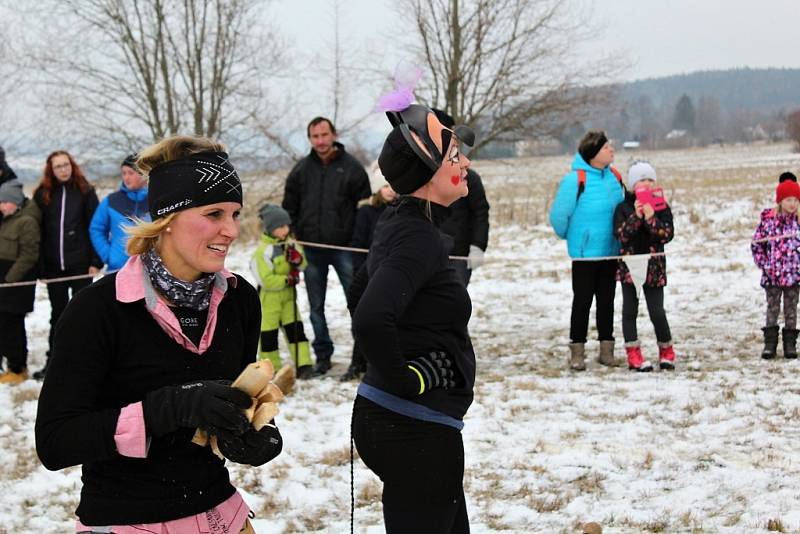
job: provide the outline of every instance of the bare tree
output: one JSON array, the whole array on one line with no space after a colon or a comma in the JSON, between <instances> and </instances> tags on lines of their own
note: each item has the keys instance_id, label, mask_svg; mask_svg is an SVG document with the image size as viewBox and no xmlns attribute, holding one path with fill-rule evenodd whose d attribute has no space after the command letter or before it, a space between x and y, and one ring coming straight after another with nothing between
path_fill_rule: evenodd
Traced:
<instances>
[{"instance_id":1,"label":"bare tree","mask_svg":"<svg viewBox=\"0 0 800 534\"><path fill-rule=\"evenodd\" d=\"M54 31L59 32L59 47L54 48L51 43L35 57L34 65L48 73L47 84L60 97L57 101L60 112L76 118L95 135L102 131L106 142L130 147L179 133L232 138L243 131L245 136L257 135L253 124L266 113L266 90L262 84L280 61L279 46L260 11L268 2L260 0L62 0L45 5L54 12L47 19L63 21Z\"/></svg>"},{"instance_id":2,"label":"bare tree","mask_svg":"<svg viewBox=\"0 0 800 534\"><path fill-rule=\"evenodd\" d=\"M595 58L591 65L578 61L576 51L590 36L588 31L598 31L571 8L575 3L567 0L404 0L399 3L399 12L411 21L417 41L412 47L428 71L418 92L421 101L448 111L458 122L471 125L481 133L473 152L495 140L526 138L558 134L567 127L581 121L591 107L608 100L610 96L607 84L620 67L620 62Z\"/></svg>"}]
</instances>

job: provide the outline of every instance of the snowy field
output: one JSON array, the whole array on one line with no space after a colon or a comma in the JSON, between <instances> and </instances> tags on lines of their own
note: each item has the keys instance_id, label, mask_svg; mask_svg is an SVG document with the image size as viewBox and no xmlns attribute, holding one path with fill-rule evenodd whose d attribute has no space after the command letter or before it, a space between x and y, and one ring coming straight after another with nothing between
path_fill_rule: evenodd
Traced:
<instances>
[{"instance_id":1,"label":"snowy field","mask_svg":"<svg viewBox=\"0 0 800 534\"><path fill-rule=\"evenodd\" d=\"M667 247L669 281L666 304L678 358L677 371L642 374L600 367L592 360L586 373L574 374L566 370L569 312L571 297L569 259L547 224L546 213L558 178L567 170L571 157L560 157L476 163L493 206L489 261L475 273L470 288L474 308L470 327L479 364L475 401L465 420L466 492L473 533L574 533L587 521L601 522L605 533L671 532L712 533L800 532L800 361L763 361L759 358L765 301L748 245L761 208L771 205L778 174L784 170L800 171L800 158L786 145L640 153L654 163L675 214L676 239ZM336 381L348 363L351 346L349 323L340 286L331 275L327 313L336 350L331 378L301 383L283 404L278 420L285 442L283 455L260 469L232 466L232 477L257 515L254 524L257 533L350 532L350 468L349 421L356 384ZM79 467L51 473L39 465L34 449L33 427L40 384L31 380L17 387L0 387L0 533L40 533L71 532L80 486ZM382 533L379 481L355 459L355 532ZM32 370L42 366L47 340L49 308L44 287L38 287L36 309L28 318ZM647 358L657 354L653 331L642 303L638 328ZM252 244L241 243L231 255L229 266L245 274ZM617 291L616 357L624 358ZM618 153L618 168L626 171L631 154ZM593 358L597 348L593 326L587 351ZM304 290L300 305L310 334Z\"/></svg>"}]
</instances>

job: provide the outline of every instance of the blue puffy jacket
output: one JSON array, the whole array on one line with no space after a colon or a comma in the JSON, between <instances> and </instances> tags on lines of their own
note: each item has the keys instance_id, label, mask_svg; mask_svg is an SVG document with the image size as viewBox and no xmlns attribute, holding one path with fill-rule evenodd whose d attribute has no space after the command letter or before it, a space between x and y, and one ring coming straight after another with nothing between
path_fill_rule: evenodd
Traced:
<instances>
[{"instance_id":1,"label":"blue puffy jacket","mask_svg":"<svg viewBox=\"0 0 800 534\"><path fill-rule=\"evenodd\" d=\"M572 164L572 170L562 178L550 212L550 222L556 234L567 242L569 256L576 258L611 256L616 255L619 250L619 244L613 234L613 217L616 206L624 200L624 190L609 166L601 170L593 167L584 161L580 154L576 154ZM586 172L586 181L583 193L577 199L578 187L578 176L576 171L581 169Z\"/></svg>"},{"instance_id":2,"label":"blue puffy jacket","mask_svg":"<svg viewBox=\"0 0 800 534\"><path fill-rule=\"evenodd\" d=\"M126 246L128 235L124 232L124 228L133 224L132 217L150 221L147 198L148 191L146 187L132 192L123 183L120 190L109 195L101 201L92 218L89 230L92 243L99 257L107 266L107 270L116 270L122 267L127 260Z\"/></svg>"}]
</instances>

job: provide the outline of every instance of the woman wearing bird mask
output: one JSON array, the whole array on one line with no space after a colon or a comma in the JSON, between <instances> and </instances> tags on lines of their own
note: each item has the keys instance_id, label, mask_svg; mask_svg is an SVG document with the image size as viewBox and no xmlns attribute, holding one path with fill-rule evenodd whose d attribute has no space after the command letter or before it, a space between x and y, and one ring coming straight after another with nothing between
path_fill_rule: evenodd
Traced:
<instances>
[{"instance_id":1,"label":"woman wearing bird mask","mask_svg":"<svg viewBox=\"0 0 800 534\"><path fill-rule=\"evenodd\" d=\"M378 161L381 171L400 198L386 209L377 224L364 275L354 281L352 291L362 291L354 312L353 323L355 337L369 362L354 403L352 433L360 458L384 483L382 499L386 533L468 533L469 525L463 488L464 452L461 432L464 416L473 399L475 357L467 329L472 304L463 284L448 263L447 248L438 227L449 214L448 206L468 193L465 177L471 161L461 153L460 144L474 144L474 133L467 126L445 128L428 107L406 103L404 108L384 109L393 128L386 139Z\"/></svg>"}]
</instances>

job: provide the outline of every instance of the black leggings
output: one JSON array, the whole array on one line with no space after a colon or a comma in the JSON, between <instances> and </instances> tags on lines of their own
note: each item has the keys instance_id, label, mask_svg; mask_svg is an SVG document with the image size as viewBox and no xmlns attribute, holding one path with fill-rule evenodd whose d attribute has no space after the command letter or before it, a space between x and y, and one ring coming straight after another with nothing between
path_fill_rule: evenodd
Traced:
<instances>
[{"instance_id":1,"label":"black leggings","mask_svg":"<svg viewBox=\"0 0 800 534\"><path fill-rule=\"evenodd\" d=\"M382 499L386 534L469 534L469 525L463 488L464 460L463 442L460 431L451 427L410 418L390 411L359 395L354 402L353 417L353 438L361 459L384 483Z\"/></svg>"},{"instance_id":2,"label":"black leggings","mask_svg":"<svg viewBox=\"0 0 800 534\"><path fill-rule=\"evenodd\" d=\"M596 324L598 332L598 339L602 341L614 340L613 331L613 318L616 283L615 279L618 262L614 260L602 261L572 261L572 282L573 296L570 331L570 340L574 343L586 343L590 312L593 299L596 299Z\"/></svg>"},{"instance_id":3,"label":"black leggings","mask_svg":"<svg viewBox=\"0 0 800 534\"><path fill-rule=\"evenodd\" d=\"M48 297L51 305L50 330L48 341L48 350L47 354L48 360L52 352L54 335L56 326L60 317L64 311L70 300L80 290L91 285L93 279L89 277L69 281L52 283L47 284ZM89 265L85 267L68 269L63 271L59 270L46 270L46 274L48 278L57 278L88 274Z\"/></svg>"},{"instance_id":4,"label":"black leggings","mask_svg":"<svg viewBox=\"0 0 800 534\"><path fill-rule=\"evenodd\" d=\"M643 290L650 319L654 327L657 341L661 343L667 343L672 341L670 329L664 308L664 287L653 288L644 286ZM626 343L638 340L637 322L639 299L632 284L622 283L623 302L622 317L623 336Z\"/></svg>"}]
</instances>

